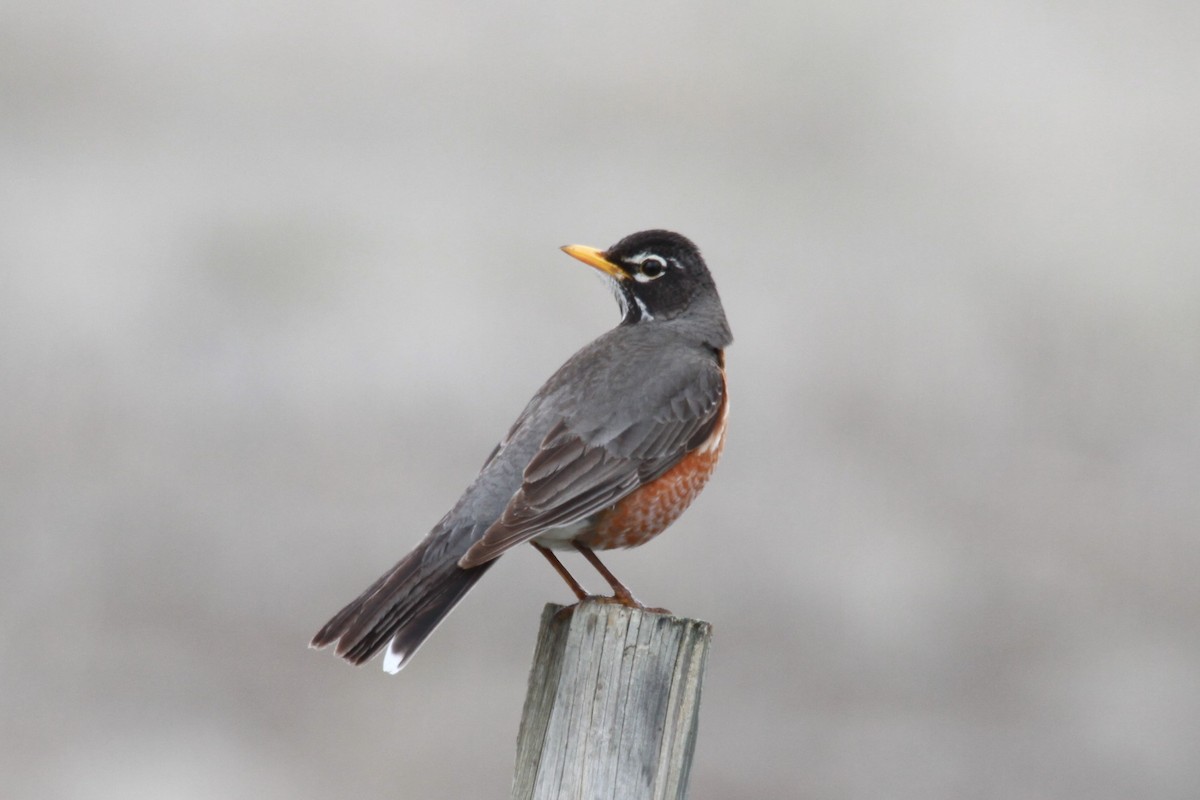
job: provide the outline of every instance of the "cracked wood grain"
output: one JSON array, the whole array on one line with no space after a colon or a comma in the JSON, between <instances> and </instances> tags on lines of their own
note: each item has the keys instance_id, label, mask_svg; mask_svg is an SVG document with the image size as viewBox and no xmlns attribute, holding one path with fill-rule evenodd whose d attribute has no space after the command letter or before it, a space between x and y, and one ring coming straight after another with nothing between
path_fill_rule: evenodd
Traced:
<instances>
[{"instance_id":1,"label":"cracked wood grain","mask_svg":"<svg viewBox=\"0 0 1200 800\"><path fill-rule=\"evenodd\" d=\"M685 797L697 731L702 680L712 629L706 622L589 600L567 609L550 603L544 610L518 739L517 760L512 796L516 800L576 799L581 800L674 800Z\"/></svg>"}]
</instances>

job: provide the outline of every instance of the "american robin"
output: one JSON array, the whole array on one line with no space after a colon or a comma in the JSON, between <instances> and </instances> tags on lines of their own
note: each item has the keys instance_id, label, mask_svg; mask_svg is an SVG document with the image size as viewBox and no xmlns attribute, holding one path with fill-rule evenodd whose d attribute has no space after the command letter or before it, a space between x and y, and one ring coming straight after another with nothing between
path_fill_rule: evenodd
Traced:
<instances>
[{"instance_id":1,"label":"american robin","mask_svg":"<svg viewBox=\"0 0 1200 800\"><path fill-rule=\"evenodd\" d=\"M685 510L706 484L723 448L728 406L723 351L733 340L716 287L697 247L684 236L661 229L631 234L606 251L574 244L561 249L605 274L622 309L621 323L577 352L538 390L455 505L413 550L318 632L310 644L317 649L336 642L337 655L360 665L390 641L383 669L396 673L501 554L527 541L547 558L581 601L587 595L549 548L578 550L613 587L613 602L642 607L592 551L640 545L664 530Z\"/></svg>"}]
</instances>

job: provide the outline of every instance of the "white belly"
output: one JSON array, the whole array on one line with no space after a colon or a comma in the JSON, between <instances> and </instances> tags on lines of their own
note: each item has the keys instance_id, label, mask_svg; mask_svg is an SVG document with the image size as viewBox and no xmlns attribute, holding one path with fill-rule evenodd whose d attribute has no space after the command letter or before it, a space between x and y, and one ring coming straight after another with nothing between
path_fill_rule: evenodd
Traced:
<instances>
[{"instance_id":1,"label":"white belly","mask_svg":"<svg viewBox=\"0 0 1200 800\"><path fill-rule=\"evenodd\" d=\"M555 549L572 549L571 541L582 532L587 530L590 524L590 518L565 525L547 529L533 538L536 543L544 547Z\"/></svg>"}]
</instances>

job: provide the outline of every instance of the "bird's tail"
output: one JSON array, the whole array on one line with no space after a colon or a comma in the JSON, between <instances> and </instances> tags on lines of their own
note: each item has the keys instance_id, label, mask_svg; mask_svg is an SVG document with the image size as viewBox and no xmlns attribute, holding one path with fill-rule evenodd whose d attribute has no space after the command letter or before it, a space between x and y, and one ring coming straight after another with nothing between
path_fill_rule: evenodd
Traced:
<instances>
[{"instance_id":1,"label":"bird's tail","mask_svg":"<svg viewBox=\"0 0 1200 800\"><path fill-rule=\"evenodd\" d=\"M351 663L363 664L391 640L384 663L384 669L393 674L401 669L494 561L467 570L457 566L457 557L451 553L430 551L439 538L431 535L362 594L333 617L313 638L310 647L321 648L336 642L335 653Z\"/></svg>"}]
</instances>

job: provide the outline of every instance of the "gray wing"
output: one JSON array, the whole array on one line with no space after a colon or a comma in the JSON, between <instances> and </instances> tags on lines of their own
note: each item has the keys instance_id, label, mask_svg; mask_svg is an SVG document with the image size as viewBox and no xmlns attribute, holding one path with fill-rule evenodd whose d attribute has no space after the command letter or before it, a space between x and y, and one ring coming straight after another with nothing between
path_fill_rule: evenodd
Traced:
<instances>
[{"instance_id":1,"label":"gray wing","mask_svg":"<svg viewBox=\"0 0 1200 800\"><path fill-rule=\"evenodd\" d=\"M459 561L459 567L470 568L489 562L507 550L536 536L542 531L580 521L612 505L641 486L657 478L680 461L686 453L703 443L718 423L725 393L723 370L714 361L699 369L694 366L672 381L660 376L662 390L655 396L644 398L644 408L626 408L585 425L586 413L562 418L553 424L524 471L521 486L498 519Z\"/></svg>"}]
</instances>

